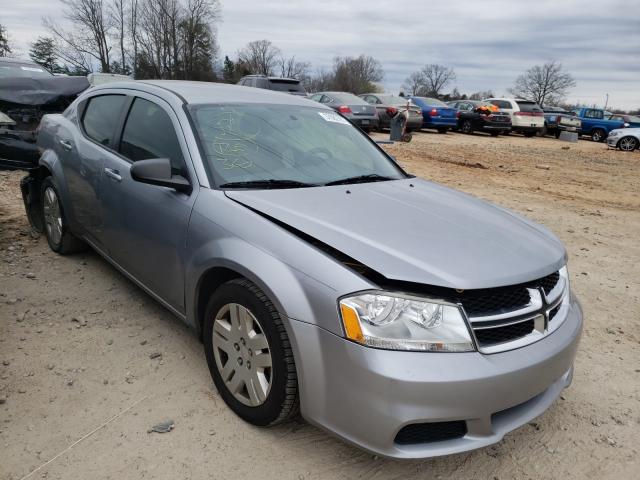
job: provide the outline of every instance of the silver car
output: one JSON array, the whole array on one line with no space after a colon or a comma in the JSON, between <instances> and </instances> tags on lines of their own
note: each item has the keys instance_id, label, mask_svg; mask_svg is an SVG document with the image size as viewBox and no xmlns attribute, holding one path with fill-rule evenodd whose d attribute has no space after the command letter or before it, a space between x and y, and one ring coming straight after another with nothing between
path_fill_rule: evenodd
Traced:
<instances>
[{"instance_id":1,"label":"silver car","mask_svg":"<svg viewBox=\"0 0 640 480\"><path fill-rule=\"evenodd\" d=\"M608 147L617 148L621 150L630 152L640 148L640 128L623 128L619 129L615 129L610 132L606 140Z\"/></svg>"},{"instance_id":2,"label":"silver car","mask_svg":"<svg viewBox=\"0 0 640 480\"><path fill-rule=\"evenodd\" d=\"M32 224L44 230L51 249L64 255L89 245L201 336L213 381L226 404L244 420L262 426L278 424L300 413L309 421L366 450L389 457L418 458L455 453L489 445L543 413L572 381L573 364L582 328L582 311L570 289L565 248L551 232L520 216L457 191L409 175L360 130L328 107L286 94L228 85L165 81L134 81L100 86L86 91L62 114L44 116L39 132L40 164L21 184Z\"/></svg>"},{"instance_id":3,"label":"silver car","mask_svg":"<svg viewBox=\"0 0 640 480\"><path fill-rule=\"evenodd\" d=\"M319 92L314 94L310 95L310 99L328 106L342 114L346 118L359 127L366 131L377 130L379 127L379 120L377 111L375 106L370 105L365 101L356 95L346 92Z\"/></svg>"}]
</instances>

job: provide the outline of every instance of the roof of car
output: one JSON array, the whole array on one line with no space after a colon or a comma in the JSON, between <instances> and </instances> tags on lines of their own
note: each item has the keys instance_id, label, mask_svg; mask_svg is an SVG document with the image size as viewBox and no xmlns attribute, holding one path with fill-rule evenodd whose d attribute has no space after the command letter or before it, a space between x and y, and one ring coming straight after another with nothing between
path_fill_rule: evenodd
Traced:
<instances>
[{"instance_id":1,"label":"roof of car","mask_svg":"<svg viewBox=\"0 0 640 480\"><path fill-rule=\"evenodd\" d=\"M29 60L24 60L6 57L0 57L0 62L7 63L27 65L33 65L38 67L42 67L41 66L34 62Z\"/></svg>"},{"instance_id":2,"label":"roof of car","mask_svg":"<svg viewBox=\"0 0 640 480\"><path fill-rule=\"evenodd\" d=\"M304 97L292 95L287 93L270 90L222 83L172 80L140 80L136 81L129 81L109 83L92 88L91 92L103 89L126 88L145 91L153 90L155 94L158 88L173 93L189 104L236 103L266 103L292 105L309 106L311 101ZM313 106L317 108L328 108L314 102Z\"/></svg>"}]
</instances>

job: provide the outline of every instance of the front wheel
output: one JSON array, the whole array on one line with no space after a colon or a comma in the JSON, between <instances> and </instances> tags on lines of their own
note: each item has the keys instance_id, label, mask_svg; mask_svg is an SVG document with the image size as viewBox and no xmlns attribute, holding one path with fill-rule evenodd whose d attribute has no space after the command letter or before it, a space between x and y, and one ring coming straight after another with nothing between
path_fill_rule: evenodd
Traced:
<instances>
[{"instance_id":1,"label":"front wheel","mask_svg":"<svg viewBox=\"0 0 640 480\"><path fill-rule=\"evenodd\" d=\"M473 126L471 121L470 120L466 120L462 123L461 130L464 134L472 134L473 132Z\"/></svg>"},{"instance_id":2,"label":"front wheel","mask_svg":"<svg viewBox=\"0 0 640 480\"><path fill-rule=\"evenodd\" d=\"M623 151L632 151L639 147L638 146L639 142L636 138L630 136L626 136L621 139L618 143L618 148Z\"/></svg>"},{"instance_id":3,"label":"front wheel","mask_svg":"<svg viewBox=\"0 0 640 480\"><path fill-rule=\"evenodd\" d=\"M604 141L605 137L606 137L605 132L603 129L596 128L598 129L594 129L591 135L591 137L592 141L596 142L600 142Z\"/></svg>"},{"instance_id":4,"label":"front wheel","mask_svg":"<svg viewBox=\"0 0 640 480\"><path fill-rule=\"evenodd\" d=\"M76 237L70 232L58 191L51 176L44 178L41 187L41 195L42 217L44 220L44 232L51 250L62 255L66 255L86 249L86 244Z\"/></svg>"},{"instance_id":5,"label":"front wheel","mask_svg":"<svg viewBox=\"0 0 640 480\"><path fill-rule=\"evenodd\" d=\"M224 401L235 413L246 421L258 426L271 426L292 418L298 411L298 389L296 371L291 345L281 318L273 304L259 288L247 279L235 279L224 284L215 291L206 308L203 330L203 342L208 365L216 387Z\"/></svg>"}]
</instances>

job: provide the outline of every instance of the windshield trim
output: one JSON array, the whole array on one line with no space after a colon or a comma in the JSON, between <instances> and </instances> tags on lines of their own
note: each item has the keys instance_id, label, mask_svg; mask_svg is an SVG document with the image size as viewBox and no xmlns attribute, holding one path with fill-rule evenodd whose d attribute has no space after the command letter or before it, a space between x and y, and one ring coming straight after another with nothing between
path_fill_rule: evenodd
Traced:
<instances>
[{"instance_id":1,"label":"windshield trim","mask_svg":"<svg viewBox=\"0 0 640 480\"><path fill-rule=\"evenodd\" d=\"M227 188L221 188L220 185L227 183L226 180L222 179L206 160L207 156L206 150L198 133L197 124L194 117L194 110L201 107L205 107L238 105L263 105L286 106L305 108L322 111L336 112L334 110L321 104L315 105L303 105L279 103L229 102L195 103L189 103L185 101L182 105L198 149L199 159L206 173L209 183L209 189L225 192ZM401 176L398 180L414 178L416 177L408 173L398 162L395 157L386 152L379 144L346 117L341 115L351 125L393 165ZM325 185L317 185L321 188Z\"/></svg>"}]
</instances>

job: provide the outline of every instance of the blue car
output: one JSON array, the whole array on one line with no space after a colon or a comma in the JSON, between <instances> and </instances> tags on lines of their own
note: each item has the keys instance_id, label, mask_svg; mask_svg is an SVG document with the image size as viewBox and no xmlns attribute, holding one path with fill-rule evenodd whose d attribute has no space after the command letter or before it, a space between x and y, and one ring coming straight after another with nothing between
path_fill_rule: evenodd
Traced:
<instances>
[{"instance_id":1,"label":"blue car","mask_svg":"<svg viewBox=\"0 0 640 480\"><path fill-rule=\"evenodd\" d=\"M410 100L421 108L423 117L423 123L422 128L430 129L434 129L441 133L445 133L449 130L457 127L457 110L449 106L440 100L433 98L416 96L412 96Z\"/></svg>"}]
</instances>

